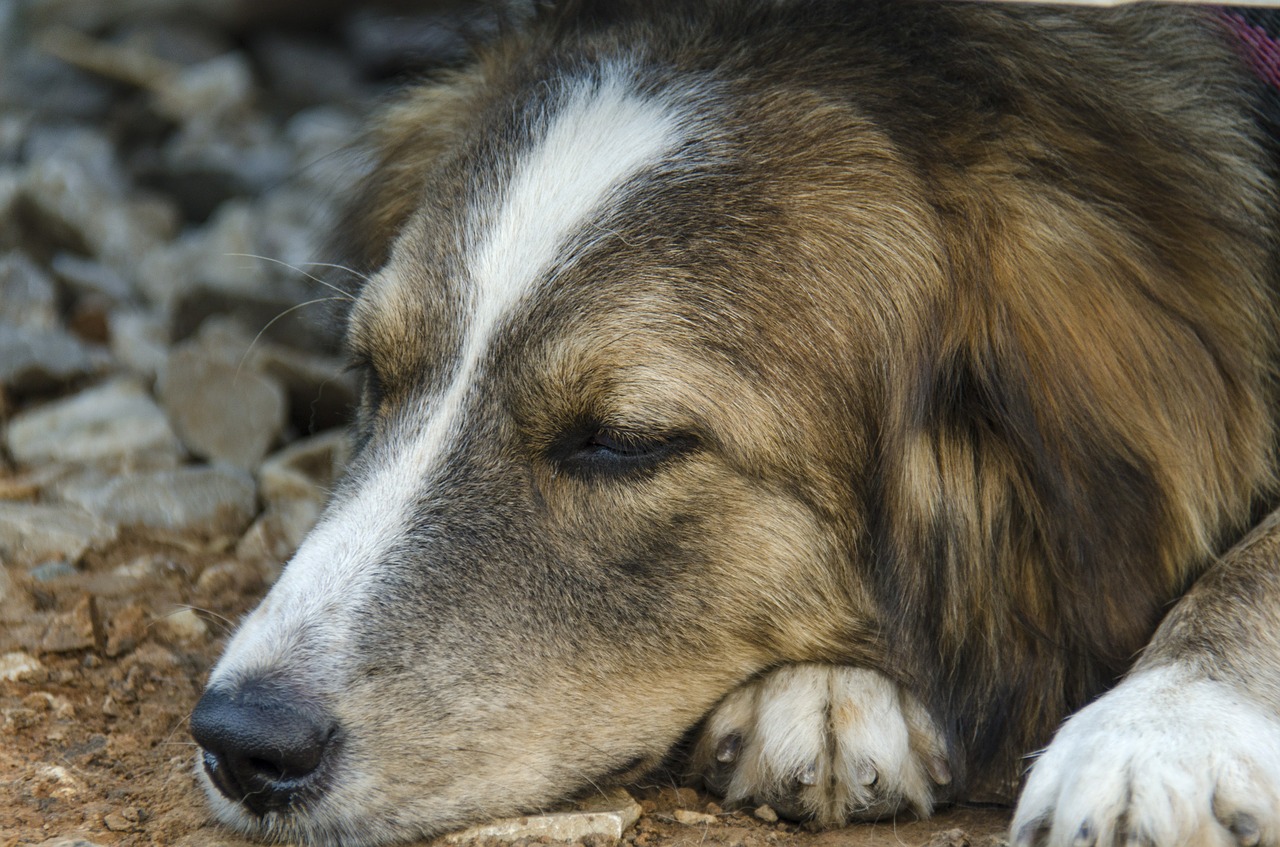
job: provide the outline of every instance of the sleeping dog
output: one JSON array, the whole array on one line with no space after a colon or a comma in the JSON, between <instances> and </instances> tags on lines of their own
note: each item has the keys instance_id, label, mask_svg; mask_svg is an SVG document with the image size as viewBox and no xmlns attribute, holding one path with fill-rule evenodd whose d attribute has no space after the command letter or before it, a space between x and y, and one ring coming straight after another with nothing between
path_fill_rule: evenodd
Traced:
<instances>
[{"instance_id":1,"label":"sleeping dog","mask_svg":"<svg viewBox=\"0 0 1280 847\"><path fill-rule=\"evenodd\" d=\"M1253 115L1257 93L1215 19L1189 7L1082 11L919 0L580 0L523 17L465 67L405 93L370 131L377 164L339 229L348 263L362 271L345 323L350 358L366 377L349 474L275 587L234 635L192 717L200 776L218 818L247 834L319 844L377 844L433 834L636 777L683 750L690 774L734 800L767 803L828 826L1020 791L1026 755L1049 745L1022 788L1012 836L1018 844L1280 844L1280 531L1263 519L1273 487L1276 230L1271 161Z\"/></svg>"}]
</instances>

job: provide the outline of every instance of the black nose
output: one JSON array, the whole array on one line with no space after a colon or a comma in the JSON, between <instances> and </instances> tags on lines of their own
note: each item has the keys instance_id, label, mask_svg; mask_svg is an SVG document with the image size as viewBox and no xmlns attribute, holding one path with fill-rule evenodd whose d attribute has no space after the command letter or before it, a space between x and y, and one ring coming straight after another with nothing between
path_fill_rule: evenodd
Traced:
<instances>
[{"instance_id":1,"label":"black nose","mask_svg":"<svg viewBox=\"0 0 1280 847\"><path fill-rule=\"evenodd\" d=\"M236 690L208 689L197 704L190 719L190 731L203 750L203 767L218 791L259 815L284 809L323 790L326 755L331 753L337 733L336 723L315 709L289 702L285 696L253 687Z\"/></svg>"}]
</instances>

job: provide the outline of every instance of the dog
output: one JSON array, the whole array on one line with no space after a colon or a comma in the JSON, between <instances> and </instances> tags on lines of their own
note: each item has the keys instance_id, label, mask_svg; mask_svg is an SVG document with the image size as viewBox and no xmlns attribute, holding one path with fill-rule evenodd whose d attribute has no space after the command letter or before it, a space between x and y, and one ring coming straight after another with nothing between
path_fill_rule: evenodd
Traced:
<instances>
[{"instance_id":1,"label":"dog","mask_svg":"<svg viewBox=\"0 0 1280 847\"><path fill-rule=\"evenodd\" d=\"M349 472L278 582L232 638L191 718L200 778L218 819L248 835L316 844L372 845L423 837L633 779L683 755L690 775L736 802L768 802L791 816L831 826L979 799L1017 801L1015 844L1280 844L1280 518L1265 518L1275 490L1276 218L1273 160L1255 121L1253 81L1210 13L1182 6L1078 10L927 0L577 0L515 18L471 63L404 93L370 131L376 163L339 228L348 265L362 272L345 319L348 354L365 379ZM1024 781L1026 756L1049 745Z\"/></svg>"}]
</instances>

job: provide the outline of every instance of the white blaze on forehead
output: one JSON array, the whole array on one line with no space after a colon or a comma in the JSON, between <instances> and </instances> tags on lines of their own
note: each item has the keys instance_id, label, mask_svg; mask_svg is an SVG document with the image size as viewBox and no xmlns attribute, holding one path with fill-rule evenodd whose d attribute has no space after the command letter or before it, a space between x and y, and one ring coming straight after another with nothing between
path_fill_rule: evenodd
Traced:
<instances>
[{"instance_id":1,"label":"white blaze on forehead","mask_svg":"<svg viewBox=\"0 0 1280 847\"><path fill-rule=\"evenodd\" d=\"M429 490L433 470L453 439L465 429L464 405L502 322L566 254L569 240L610 209L627 181L674 150L688 133L688 113L670 100L641 96L631 88L631 74L622 65L596 79L569 84L547 109L552 112L543 132L515 162L508 184L492 192L493 201L481 200L469 242L476 248L464 261L467 314L460 364L448 389L427 406L405 415L392 442L373 446L377 453L366 477L348 498L333 504L306 540L263 605L243 625L214 674L214 679L270 665L286 652L318 646L331 660L340 662L345 630L341 610L362 594L361 577L383 560L406 530L415 502ZM402 285L392 265L372 285Z\"/></svg>"}]
</instances>

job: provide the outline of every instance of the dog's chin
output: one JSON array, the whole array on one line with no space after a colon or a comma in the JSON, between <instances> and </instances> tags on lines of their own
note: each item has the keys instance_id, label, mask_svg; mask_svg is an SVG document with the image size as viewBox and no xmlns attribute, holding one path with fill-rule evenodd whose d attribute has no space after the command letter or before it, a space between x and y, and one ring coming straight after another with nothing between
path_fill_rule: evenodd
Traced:
<instances>
[{"instance_id":1,"label":"dog's chin","mask_svg":"<svg viewBox=\"0 0 1280 847\"><path fill-rule=\"evenodd\" d=\"M327 802L323 796L283 811L273 811L258 815L224 796L205 772L201 758L197 756L195 764L196 778L205 795L210 810L217 823L249 839L269 844L296 844L311 847L372 847L433 837L457 827L444 823L434 826L418 821L411 826L396 825L377 814L364 814L353 804Z\"/></svg>"}]
</instances>

